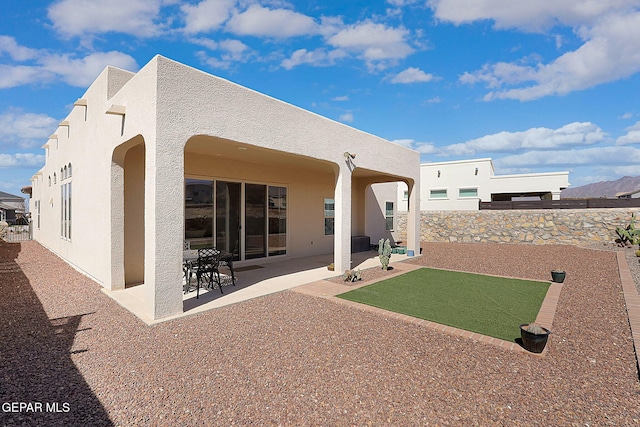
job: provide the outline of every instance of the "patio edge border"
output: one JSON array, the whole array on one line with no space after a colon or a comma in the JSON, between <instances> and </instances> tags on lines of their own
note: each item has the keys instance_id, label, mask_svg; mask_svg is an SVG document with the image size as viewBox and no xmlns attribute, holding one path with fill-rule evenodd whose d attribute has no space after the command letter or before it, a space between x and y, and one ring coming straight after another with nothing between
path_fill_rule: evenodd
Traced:
<instances>
[{"instance_id":1,"label":"patio edge border","mask_svg":"<svg viewBox=\"0 0 640 427\"><path fill-rule=\"evenodd\" d=\"M640 361L638 357L638 352L640 349L640 297L634 281L631 275L626 258L625 252L621 251L616 251L620 279L621 281L628 321L630 326L636 361L636 370L640 381Z\"/></svg>"}]
</instances>

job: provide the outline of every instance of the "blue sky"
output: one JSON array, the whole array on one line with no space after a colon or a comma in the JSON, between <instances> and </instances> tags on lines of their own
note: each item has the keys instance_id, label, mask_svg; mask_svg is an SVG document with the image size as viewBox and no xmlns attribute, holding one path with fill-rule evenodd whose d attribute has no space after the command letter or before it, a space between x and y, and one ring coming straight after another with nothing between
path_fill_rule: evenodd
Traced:
<instances>
[{"instance_id":1,"label":"blue sky","mask_svg":"<svg viewBox=\"0 0 640 427\"><path fill-rule=\"evenodd\" d=\"M492 157L497 174L569 170L572 186L640 174L640 0L355 0L343 2L263 0L23 0L4 2L0 22L0 191L18 194L44 162L44 150L40 148L102 69L109 64L135 72L155 55L160 54L365 131L420 151L423 162Z\"/></svg>"}]
</instances>

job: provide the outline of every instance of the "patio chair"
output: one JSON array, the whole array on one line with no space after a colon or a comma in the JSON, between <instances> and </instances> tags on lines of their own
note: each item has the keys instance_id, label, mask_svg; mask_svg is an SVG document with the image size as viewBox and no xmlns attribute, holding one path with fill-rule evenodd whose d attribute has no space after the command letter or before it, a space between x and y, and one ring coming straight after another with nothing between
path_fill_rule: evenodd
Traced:
<instances>
[{"instance_id":1,"label":"patio chair","mask_svg":"<svg viewBox=\"0 0 640 427\"><path fill-rule=\"evenodd\" d=\"M196 298L199 298L199 290L201 286L201 281L205 281L206 285L209 289L213 289L215 280L223 294L223 292L219 270L221 251L214 248L205 248L201 249L198 249L198 257L195 264L195 267L192 267L196 275L197 283L197 294Z\"/></svg>"}]
</instances>

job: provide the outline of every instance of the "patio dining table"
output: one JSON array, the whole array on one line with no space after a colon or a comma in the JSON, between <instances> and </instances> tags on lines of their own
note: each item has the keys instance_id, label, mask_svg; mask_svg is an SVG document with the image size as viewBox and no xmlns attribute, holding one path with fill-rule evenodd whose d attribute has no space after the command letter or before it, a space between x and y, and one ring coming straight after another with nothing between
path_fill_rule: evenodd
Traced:
<instances>
[{"instance_id":1,"label":"patio dining table","mask_svg":"<svg viewBox=\"0 0 640 427\"><path fill-rule=\"evenodd\" d=\"M198 254L198 250L183 250L183 270L185 279L184 292L186 295L190 290L190 283L194 267L197 266ZM235 284L236 279L233 264L233 254L228 252L222 252L219 266L227 266L229 269L231 274L232 284Z\"/></svg>"}]
</instances>

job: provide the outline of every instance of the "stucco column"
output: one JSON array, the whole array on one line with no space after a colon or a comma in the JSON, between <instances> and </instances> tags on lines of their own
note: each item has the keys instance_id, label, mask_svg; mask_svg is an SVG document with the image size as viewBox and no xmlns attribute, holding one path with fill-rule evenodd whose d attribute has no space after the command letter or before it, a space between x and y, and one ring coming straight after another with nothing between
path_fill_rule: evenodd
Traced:
<instances>
[{"instance_id":1,"label":"stucco column","mask_svg":"<svg viewBox=\"0 0 640 427\"><path fill-rule=\"evenodd\" d=\"M152 319L158 319L183 312L182 283L182 260L184 212L183 208L184 188L184 158L183 145L173 138L166 136L162 138L157 137L156 142L147 144L146 154L145 199L145 269L144 273L146 314Z\"/></svg>"},{"instance_id":2,"label":"stucco column","mask_svg":"<svg viewBox=\"0 0 640 427\"><path fill-rule=\"evenodd\" d=\"M421 225L420 223L421 219L420 202L420 188L419 181L415 181L408 184L409 197L407 217L407 250L413 250L416 256L420 254Z\"/></svg>"},{"instance_id":3,"label":"stucco column","mask_svg":"<svg viewBox=\"0 0 640 427\"><path fill-rule=\"evenodd\" d=\"M124 254L124 173L123 165L124 161L124 153L112 161L111 171L110 194L111 198L110 203L111 244L110 261L110 279L105 281L105 287L111 291L125 289ZM118 163L114 160L121 161Z\"/></svg>"},{"instance_id":4,"label":"stucco column","mask_svg":"<svg viewBox=\"0 0 640 427\"><path fill-rule=\"evenodd\" d=\"M336 181L335 193L334 198L335 202L334 235L334 262L335 272L342 273L351 268L351 197L352 185L351 172L346 165L341 165Z\"/></svg>"}]
</instances>

